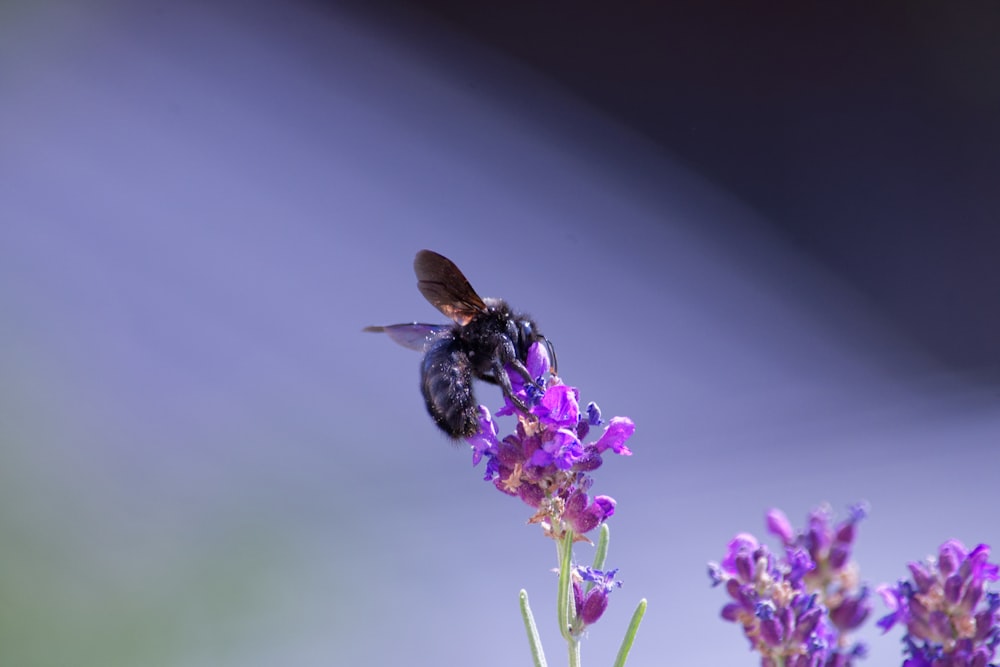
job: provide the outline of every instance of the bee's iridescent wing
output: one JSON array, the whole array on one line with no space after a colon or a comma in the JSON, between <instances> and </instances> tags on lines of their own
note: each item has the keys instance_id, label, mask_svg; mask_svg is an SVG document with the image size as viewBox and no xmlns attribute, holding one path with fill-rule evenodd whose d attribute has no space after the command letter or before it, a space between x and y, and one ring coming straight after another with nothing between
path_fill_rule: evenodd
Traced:
<instances>
[{"instance_id":1,"label":"bee's iridescent wing","mask_svg":"<svg viewBox=\"0 0 1000 667\"><path fill-rule=\"evenodd\" d=\"M438 334L451 328L451 325L438 325L413 322L384 326L370 326L363 328L365 332L385 333L395 342L407 348L422 352Z\"/></svg>"},{"instance_id":2,"label":"bee's iridescent wing","mask_svg":"<svg viewBox=\"0 0 1000 667\"><path fill-rule=\"evenodd\" d=\"M478 314L486 311L486 305L483 300L472 287L464 275L453 262L438 253L428 250L421 250L415 257L414 268L418 281L418 289L427 300L451 320L461 325L466 325Z\"/></svg>"}]
</instances>

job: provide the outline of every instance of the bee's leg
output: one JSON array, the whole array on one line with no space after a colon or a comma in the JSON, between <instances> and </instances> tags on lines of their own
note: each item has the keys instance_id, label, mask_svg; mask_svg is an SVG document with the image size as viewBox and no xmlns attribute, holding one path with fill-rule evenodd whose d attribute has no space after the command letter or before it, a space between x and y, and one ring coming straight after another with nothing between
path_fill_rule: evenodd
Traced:
<instances>
[{"instance_id":1,"label":"bee's leg","mask_svg":"<svg viewBox=\"0 0 1000 667\"><path fill-rule=\"evenodd\" d=\"M503 383L496 378L492 372L490 373L477 376L478 379L487 383L499 386ZM529 382L538 389L542 389L534 380ZM507 376L506 372L503 372L502 375Z\"/></svg>"},{"instance_id":2,"label":"bee's leg","mask_svg":"<svg viewBox=\"0 0 1000 667\"><path fill-rule=\"evenodd\" d=\"M498 359L494 366L494 379L496 379L501 387L504 394L510 401L516 405L521 412L528 413L530 408L518 397L514 394L512 385L509 377L505 371L502 363Z\"/></svg>"},{"instance_id":3,"label":"bee's leg","mask_svg":"<svg viewBox=\"0 0 1000 667\"><path fill-rule=\"evenodd\" d=\"M512 385L509 377L504 368L504 363L498 359L493 363L493 374L492 378L496 383L500 385L505 396L511 400L522 412L529 413L530 409L521 399L514 394ZM515 358L508 362L525 380L528 383L540 390L542 389L535 380L531 377L530 373L521 361Z\"/></svg>"},{"instance_id":4,"label":"bee's leg","mask_svg":"<svg viewBox=\"0 0 1000 667\"><path fill-rule=\"evenodd\" d=\"M550 360L550 373L557 376L558 364L554 345L546 338L542 337L541 339L544 343L548 351Z\"/></svg>"},{"instance_id":5,"label":"bee's leg","mask_svg":"<svg viewBox=\"0 0 1000 667\"><path fill-rule=\"evenodd\" d=\"M537 389L541 390L542 388L531 375L527 368L519 359L516 358L508 362L514 369L516 371L524 378L525 382L532 385ZM503 377L507 377L505 372Z\"/></svg>"}]
</instances>

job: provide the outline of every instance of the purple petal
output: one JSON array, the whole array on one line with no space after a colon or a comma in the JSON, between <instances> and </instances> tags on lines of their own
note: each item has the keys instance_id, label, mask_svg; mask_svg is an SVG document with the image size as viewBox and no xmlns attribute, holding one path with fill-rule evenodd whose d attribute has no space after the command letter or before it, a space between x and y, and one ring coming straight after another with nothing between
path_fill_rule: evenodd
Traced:
<instances>
[{"instance_id":1,"label":"purple petal","mask_svg":"<svg viewBox=\"0 0 1000 667\"><path fill-rule=\"evenodd\" d=\"M549 368L548 353L545 345L534 343L529 349L525 363L525 367L532 378L537 379L542 377ZM529 384L525 382L524 377L511 366L507 365L505 370L510 379L514 394L529 403L527 393ZM504 408L497 412L502 415L512 414L514 407L507 398Z\"/></svg>"},{"instance_id":2,"label":"purple petal","mask_svg":"<svg viewBox=\"0 0 1000 667\"><path fill-rule=\"evenodd\" d=\"M983 582L979 581L972 581L968 586L961 598L960 607L967 613L974 610L982 598L984 593ZM947 590L947 581L946 584L946 596L951 592ZM956 594L961 593L961 588L959 590ZM949 601L954 601L949 597ZM949 581L953 578L950 576Z\"/></svg>"},{"instance_id":3,"label":"purple petal","mask_svg":"<svg viewBox=\"0 0 1000 667\"><path fill-rule=\"evenodd\" d=\"M802 613L798 618L795 630L795 637L801 641L805 641L815 630L823 615L823 609L818 606L810 609Z\"/></svg>"},{"instance_id":4,"label":"purple petal","mask_svg":"<svg viewBox=\"0 0 1000 667\"><path fill-rule=\"evenodd\" d=\"M807 547L814 560L821 561L832 540L830 521L830 508L824 505L811 511L808 518L808 528L806 534Z\"/></svg>"},{"instance_id":5,"label":"purple petal","mask_svg":"<svg viewBox=\"0 0 1000 667\"><path fill-rule=\"evenodd\" d=\"M744 554L748 554L754 551L759 547L759 543L755 537L748 533L740 533L733 538L727 545L727 551L726 555L721 562L721 566L726 573L734 574L738 573L737 563L737 558Z\"/></svg>"},{"instance_id":6,"label":"purple petal","mask_svg":"<svg viewBox=\"0 0 1000 667\"><path fill-rule=\"evenodd\" d=\"M600 454L610 448L616 454L628 456L632 454L631 450L624 444L633 434L635 430L635 426L631 419L624 417L614 417L610 421L604 433L594 445Z\"/></svg>"},{"instance_id":7,"label":"purple petal","mask_svg":"<svg viewBox=\"0 0 1000 667\"><path fill-rule=\"evenodd\" d=\"M577 534L584 534L595 528L611 515L606 513L609 507L608 501L611 501L610 510L613 514L614 501L604 495L599 503L596 499L588 505L588 497L586 493L575 491L566 502L563 517Z\"/></svg>"},{"instance_id":8,"label":"purple petal","mask_svg":"<svg viewBox=\"0 0 1000 667\"><path fill-rule=\"evenodd\" d=\"M856 532L856 523L848 521L841 525L838 529L835 537L835 541L840 544L846 546L850 545L854 540Z\"/></svg>"},{"instance_id":9,"label":"purple petal","mask_svg":"<svg viewBox=\"0 0 1000 667\"><path fill-rule=\"evenodd\" d=\"M784 639L784 631L782 625L774 615L773 606L770 602L758 605L757 614L760 619L760 629L762 638L772 646L780 646Z\"/></svg>"},{"instance_id":10,"label":"purple petal","mask_svg":"<svg viewBox=\"0 0 1000 667\"><path fill-rule=\"evenodd\" d=\"M548 354L547 346L536 341L529 349L525 364L526 367L532 377L537 378L542 376L549 370L551 363Z\"/></svg>"},{"instance_id":11,"label":"purple petal","mask_svg":"<svg viewBox=\"0 0 1000 667\"><path fill-rule=\"evenodd\" d=\"M541 467L545 467L552 463L554 459L553 455L544 449L541 448L534 451L528 460L529 465Z\"/></svg>"},{"instance_id":12,"label":"purple petal","mask_svg":"<svg viewBox=\"0 0 1000 667\"><path fill-rule=\"evenodd\" d=\"M574 388L564 385L556 385L548 388L542 396L538 404L533 411L541 421L561 427L576 427L580 418L578 399L578 391Z\"/></svg>"},{"instance_id":13,"label":"purple petal","mask_svg":"<svg viewBox=\"0 0 1000 667\"><path fill-rule=\"evenodd\" d=\"M588 472L598 469L603 463L603 457L596 451L592 445L589 445L583 449L583 453L575 462L573 468L574 472Z\"/></svg>"},{"instance_id":14,"label":"purple petal","mask_svg":"<svg viewBox=\"0 0 1000 667\"><path fill-rule=\"evenodd\" d=\"M936 610L929 615L929 622L930 626L939 637L946 638L951 638L953 634L951 619L944 611Z\"/></svg>"},{"instance_id":15,"label":"purple petal","mask_svg":"<svg viewBox=\"0 0 1000 667\"><path fill-rule=\"evenodd\" d=\"M876 593L883 599L883 603L889 608L890 613L880 618L876 623L878 627L882 629L884 634L898 622L906 623L907 619L902 596L898 587L890 586L886 584L882 584L876 588Z\"/></svg>"},{"instance_id":16,"label":"purple petal","mask_svg":"<svg viewBox=\"0 0 1000 667\"><path fill-rule=\"evenodd\" d=\"M586 625L595 623L602 616L608 605L608 593L606 589L602 587L595 587L588 593L584 602L580 613L580 617Z\"/></svg>"},{"instance_id":17,"label":"purple petal","mask_svg":"<svg viewBox=\"0 0 1000 667\"><path fill-rule=\"evenodd\" d=\"M803 578L811 571L816 569L816 565L807 551L798 547L797 549L788 549L786 554L789 568L787 579L792 586L797 589L801 589Z\"/></svg>"},{"instance_id":18,"label":"purple petal","mask_svg":"<svg viewBox=\"0 0 1000 667\"><path fill-rule=\"evenodd\" d=\"M1000 566L988 562L990 551L990 546L986 544L980 544L969 553L967 561L971 564L971 579L974 581L997 581L1000 576Z\"/></svg>"},{"instance_id":19,"label":"purple petal","mask_svg":"<svg viewBox=\"0 0 1000 667\"><path fill-rule=\"evenodd\" d=\"M534 484L522 483L518 488L518 495L528 505L536 508L540 506L545 497L545 493L541 488Z\"/></svg>"},{"instance_id":20,"label":"purple petal","mask_svg":"<svg viewBox=\"0 0 1000 667\"><path fill-rule=\"evenodd\" d=\"M593 402L589 402L586 409L587 417L587 421L590 426L600 426L603 422L599 406Z\"/></svg>"},{"instance_id":21,"label":"purple petal","mask_svg":"<svg viewBox=\"0 0 1000 667\"><path fill-rule=\"evenodd\" d=\"M766 513L766 523L768 531L773 535L777 536L782 542L786 546L792 543L794 536L794 531L786 515L780 509L772 508Z\"/></svg>"},{"instance_id":22,"label":"purple petal","mask_svg":"<svg viewBox=\"0 0 1000 667\"><path fill-rule=\"evenodd\" d=\"M830 568L834 571L839 571L843 569L847 563L850 556L850 551L848 546L843 544L834 544L829 551L828 560Z\"/></svg>"},{"instance_id":23,"label":"purple petal","mask_svg":"<svg viewBox=\"0 0 1000 667\"><path fill-rule=\"evenodd\" d=\"M603 519L607 519L614 515L616 503L614 499L609 496L603 495L595 496L594 502L600 509L603 515Z\"/></svg>"},{"instance_id":24,"label":"purple petal","mask_svg":"<svg viewBox=\"0 0 1000 667\"><path fill-rule=\"evenodd\" d=\"M550 455L550 460L559 470L569 470L584 454L583 446L578 440L574 431L565 428L561 428L553 432L549 432L547 438L542 445L543 450Z\"/></svg>"},{"instance_id":25,"label":"purple petal","mask_svg":"<svg viewBox=\"0 0 1000 667\"><path fill-rule=\"evenodd\" d=\"M707 566L708 575L712 583L713 588L726 581L726 576L722 569L718 564L710 562Z\"/></svg>"},{"instance_id":26,"label":"purple petal","mask_svg":"<svg viewBox=\"0 0 1000 667\"><path fill-rule=\"evenodd\" d=\"M734 622L737 621L744 607L736 603L728 603L723 608L720 615L725 620Z\"/></svg>"},{"instance_id":27,"label":"purple petal","mask_svg":"<svg viewBox=\"0 0 1000 667\"><path fill-rule=\"evenodd\" d=\"M871 606L867 602L868 590L863 588L858 597L847 598L837 607L830 611L830 620L843 632L857 629L867 618L871 611Z\"/></svg>"},{"instance_id":28,"label":"purple petal","mask_svg":"<svg viewBox=\"0 0 1000 667\"><path fill-rule=\"evenodd\" d=\"M939 552L938 568L941 573L947 576L957 571L962 562L965 560L967 552L963 544L959 540L951 539L941 545Z\"/></svg>"},{"instance_id":29,"label":"purple petal","mask_svg":"<svg viewBox=\"0 0 1000 667\"><path fill-rule=\"evenodd\" d=\"M936 582L935 579L924 564L916 562L909 562L908 566L918 591L922 593L928 593Z\"/></svg>"},{"instance_id":30,"label":"purple petal","mask_svg":"<svg viewBox=\"0 0 1000 667\"><path fill-rule=\"evenodd\" d=\"M944 583L944 596L949 603L954 604L958 602L962 594L962 588L964 583L961 577L957 574L953 574L948 576Z\"/></svg>"},{"instance_id":31,"label":"purple petal","mask_svg":"<svg viewBox=\"0 0 1000 667\"><path fill-rule=\"evenodd\" d=\"M465 439L470 445L473 452L473 466L478 465L484 455L488 453L495 453L499 442L497 438L497 426L492 417L489 410L485 406L479 405L480 413L479 421L480 427L479 432Z\"/></svg>"}]
</instances>

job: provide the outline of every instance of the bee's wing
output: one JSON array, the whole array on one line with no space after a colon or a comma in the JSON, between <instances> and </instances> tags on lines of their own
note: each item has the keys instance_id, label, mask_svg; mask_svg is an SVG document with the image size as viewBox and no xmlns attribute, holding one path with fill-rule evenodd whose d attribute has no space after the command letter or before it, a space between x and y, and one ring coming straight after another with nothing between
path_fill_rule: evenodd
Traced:
<instances>
[{"instance_id":1,"label":"bee's wing","mask_svg":"<svg viewBox=\"0 0 1000 667\"><path fill-rule=\"evenodd\" d=\"M452 325L438 325L419 323L414 322L384 326L370 326L363 328L365 332L385 333L395 342L405 347L419 351L424 351L432 340L441 332L450 329Z\"/></svg>"},{"instance_id":2,"label":"bee's wing","mask_svg":"<svg viewBox=\"0 0 1000 667\"><path fill-rule=\"evenodd\" d=\"M418 288L425 298L445 315L455 322L463 326L469 323L475 315L486 310L485 304L456 265L445 257L430 250L421 250L415 257L414 268L418 281Z\"/></svg>"}]
</instances>

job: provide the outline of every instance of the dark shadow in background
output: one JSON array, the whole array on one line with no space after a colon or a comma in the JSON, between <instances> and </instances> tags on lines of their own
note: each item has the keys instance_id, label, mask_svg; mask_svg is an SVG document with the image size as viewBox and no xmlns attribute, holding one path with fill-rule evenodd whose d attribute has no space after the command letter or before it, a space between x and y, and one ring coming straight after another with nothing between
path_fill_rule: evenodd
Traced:
<instances>
[{"instance_id":1,"label":"dark shadow in background","mask_svg":"<svg viewBox=\"0 0 1000 667\"><path fill-rule=\"evenodd\" d=\"M470 38L510 55L644 135L757 210L783 236L857 290L914 342L967 378L1000 382L1000 75L1000 4L988 2L804 3L679 2L618 4L562 0L471 3L464 0L411 0L405 5L432 13ZM460 68L463 55L448 44L433 55Z\"/></svg>"}]
</instances>

